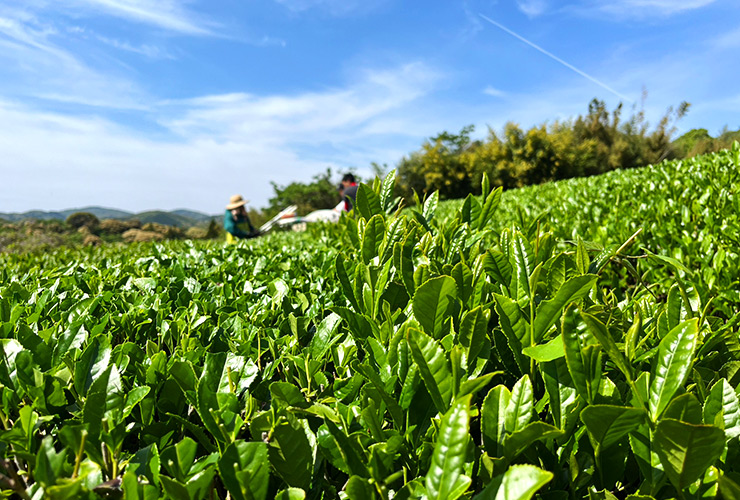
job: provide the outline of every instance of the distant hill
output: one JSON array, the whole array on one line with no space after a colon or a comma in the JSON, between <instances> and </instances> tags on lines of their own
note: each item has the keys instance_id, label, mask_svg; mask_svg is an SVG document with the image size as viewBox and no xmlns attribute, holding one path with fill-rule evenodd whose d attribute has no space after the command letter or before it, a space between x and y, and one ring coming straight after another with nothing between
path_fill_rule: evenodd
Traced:
<instances>
[{"instance_id":1,"label":"distant hill","mask_svg":"<svg viewBox=\"0 0 740 500\"><path fill-rule=\"evenodd\" d=\"M91 213L100 219L112 219L127 220L136 219L144 223L156 223L184 228L203 224L208 222L213 218L218 217L195 211L184 209L169 211L148 211L137 213L95 206L57 211L41 211L37 210L20 213L0 213L0 219L10 222L19 222L25 220L66 220L69 215L78 212L86 212Z\"/></svg>"},{"instance_id":2,"label":"distant hill","mask_svg":"<svg viewBox=\"0 0 740 500\"><path fill-rule=\"evenodd\" d=\"M0 218L8 221L15 222L26 220L64 220L73 213L80 212L86 212L91 213L100 219L126 219L131 218L135 215L130 212L120 210L94 206L78 208L57 211L42 211L36 210L20 213L0 213Z\"/></svg>"},{"instance_id":3,"label":"distant hill","mask_svg":"<svg viewBox=\"0 0 740 500\"><path fill-rule=\"evenodd\" d=\"M134 214L130 212L116 209L94 206L92 207L87 207L80 209L72 209L63 211L65 217L76 212L88 212L93 214L100 219L126 219L132 217Z\"/></svg>"},{"instance_id":4,"label":"distant hill","mask_svg":"<svg viewBox=\"0 0 740 500\"><path fill-rule=\"evenodd\" d=\"M21 214L17 213L0 213L0 219L11 222L17 222L30 219L33 220L65 220L66 216L60 212L29 211Z\"/></svg>"},{"instance_id":5,"label":"distant hill","mask_svg":"<svg viewBox=\"0 0 740 500\"><path fill-rule=\"evenodd\" d=\"M208 215L203 213L185 209L179 209L169 212L173 214L191 219L198 220L202 222L209 222L213 217L218 218L218 215Z\"/></svg>"}]
</instances>

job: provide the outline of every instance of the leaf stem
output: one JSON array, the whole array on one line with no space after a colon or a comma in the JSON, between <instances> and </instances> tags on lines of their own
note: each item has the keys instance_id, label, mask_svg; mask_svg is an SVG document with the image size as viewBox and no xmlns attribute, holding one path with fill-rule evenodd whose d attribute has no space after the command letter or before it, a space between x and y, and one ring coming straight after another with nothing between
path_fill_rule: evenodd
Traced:
<instances>
[{"instance_id":1,"label":"leaf stem","mask_svg":"<svg viewBox=\"0 0 740 500\"><path fill-rule=\"evenodd\" d=\"M82 436L80 446L76 458L74 468L72 476L73 479L77 477L83 454L87 436L87 431L83 429Z\"/></svg>"},{"instance_id":2,"label":"leaf stem","mask_svg":"<svg viewBox=\"0 0 740 500\"><path fill-rule=\"evenodd\" d=\"M8 422L7 418L2 410L0 410L0 421L2 421L2 424L5 431L10 430L10 427L8 426Z\"/></svg>"}]
</instances>

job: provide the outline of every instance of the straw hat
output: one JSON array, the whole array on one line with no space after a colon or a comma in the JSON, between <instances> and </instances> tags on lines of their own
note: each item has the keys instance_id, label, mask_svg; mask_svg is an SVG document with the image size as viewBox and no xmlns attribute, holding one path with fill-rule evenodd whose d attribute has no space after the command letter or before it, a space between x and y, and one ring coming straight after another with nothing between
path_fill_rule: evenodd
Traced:
<instances>
[{"instance_id":1,"label":"straw hat","mask_svg":"<svg viewBox=\"0 0 740 500\"><path fill-rule=\"evenodd\" d=\"M227 210L232 210L243 206L247 204L249 200L244 200L242 196L240 195L234 195L230 197L230 202L226 207Z\"/></svg>"}]
</instances>

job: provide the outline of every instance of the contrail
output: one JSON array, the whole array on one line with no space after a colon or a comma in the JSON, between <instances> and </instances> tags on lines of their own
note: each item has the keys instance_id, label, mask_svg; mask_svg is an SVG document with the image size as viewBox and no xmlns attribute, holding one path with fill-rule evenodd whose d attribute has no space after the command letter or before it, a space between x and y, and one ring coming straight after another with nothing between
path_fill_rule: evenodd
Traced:
<instances>
[{"instance_id":1,"label":"contrail","mask_svg":"<svg viewBox=\"0 0 740 500\"><path fill-rule=\"evenodd\" d=\"M525 43L554 60L605 89L622 99L632 103L634 102L634 100L618 92L599 80L586 73L530 41L481 13L478 13L482 18L497 27Z\"/></svg>"}]
</instances>

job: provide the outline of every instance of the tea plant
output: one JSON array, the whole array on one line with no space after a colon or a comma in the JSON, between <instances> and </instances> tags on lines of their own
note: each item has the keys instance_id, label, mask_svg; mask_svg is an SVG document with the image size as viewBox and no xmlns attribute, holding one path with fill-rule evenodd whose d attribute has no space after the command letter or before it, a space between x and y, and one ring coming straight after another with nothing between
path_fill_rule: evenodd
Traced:
<instances>
[{"instance_id":1,"label":"tea plant","mask_svg":"<svg viewBox=\"0 0 740 500\"><path fill-rule=\"evenodd\" d=\"M0 272L0 487L6 496L24 498L224 498L481 499L652 498L735 498L739 496L740 406L736 389L740 356L737 328L737 260L738 208L735 190L740 148L679 163L503 193L483 180L482 196L440 206L434 193L415 208L396 211L392 175L358 189L355 213L335 226L313 228L303 235L279 234L237 246L181 242L30 255L4 255Z\"/></svg>"}]
</instances>

